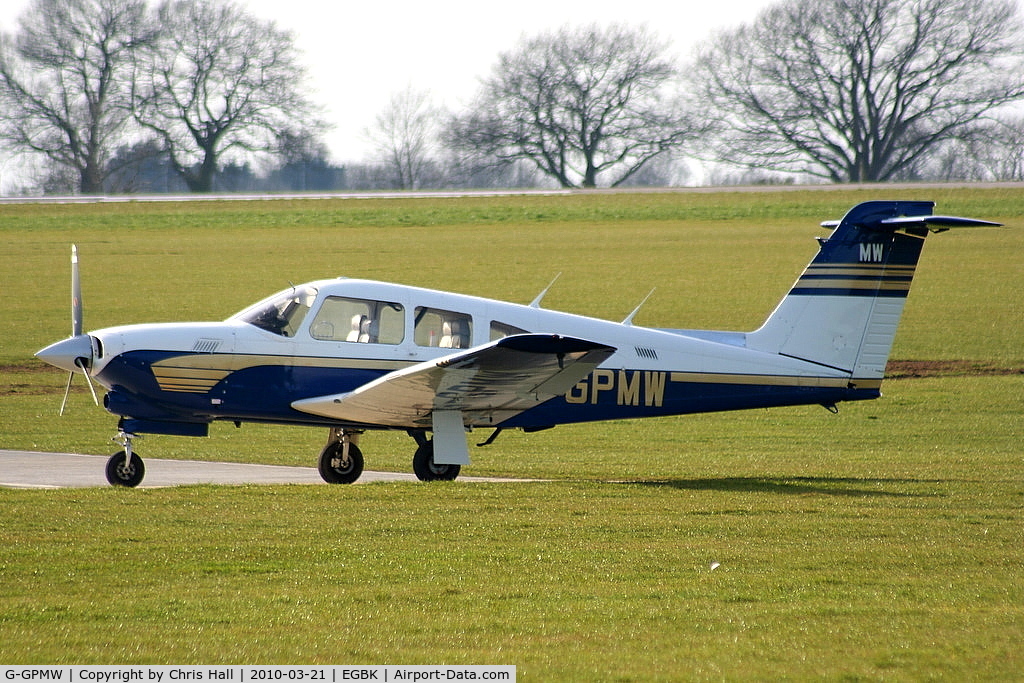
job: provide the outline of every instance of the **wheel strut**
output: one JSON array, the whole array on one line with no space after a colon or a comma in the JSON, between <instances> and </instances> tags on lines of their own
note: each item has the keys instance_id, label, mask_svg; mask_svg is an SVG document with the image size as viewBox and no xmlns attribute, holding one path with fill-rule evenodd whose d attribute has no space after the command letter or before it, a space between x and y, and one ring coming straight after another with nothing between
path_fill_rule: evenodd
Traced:
<instances>
[{"instance_id":1,"label":"wheel strut","mask_svg":"<svg viewBox=\"0 0 1024 683\"><path fill-rule=\"evenodd\" d=\"M347 467L349 462L350 452L350 446L358 446L359 438L364 432L363 430L357 430L335 427L329 430L328 440L325 449L340 443L340 453L335 454L341 456L341 465Z\"/></svg>"},{"instance_id":2,"label":"wheel strut","mask_svg":"<svg viewBox=\"0 0 1024 683\"><path fill-rule=\"evenodd\" d=\"M134 453L133 446L133 440L136 438L142 438L142 436L123 431L119 431L117 435L110 440L121 445L128 460L130 460Z\"/></svg>"}]
</instances>

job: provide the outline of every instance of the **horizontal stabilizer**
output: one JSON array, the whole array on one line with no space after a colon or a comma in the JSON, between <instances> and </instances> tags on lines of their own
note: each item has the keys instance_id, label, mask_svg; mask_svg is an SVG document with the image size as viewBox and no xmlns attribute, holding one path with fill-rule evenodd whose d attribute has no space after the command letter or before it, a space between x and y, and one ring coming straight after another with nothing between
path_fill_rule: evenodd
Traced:
<instances>
[{"instance_id":1,"label":"horizontal stabilizer","mask_svg":"<svg viewBox=\"0 0 1024 683\"><path fill-rule=\"evenodd\" d=\"M857 227L869 230L892 230L905 229L917 226L939 232L952 228L975 227L1000 227L1004 224L971 218L953 216L931 215L891 216L886 218L884 214L873 213L853 222ZM821 222L822 227L833 229L838 228L843 221L835 220ZM850 217L846 217L846 221L850 222Z\"/></svg>"},{"instance_id":2,"label":"horizontal stabilizer","mask_svg":"<svg viewBox=\"0 0 1024 683\"><path fill-rule=\"evenodd\" d=\"M929 215L931 216L909 216L884 219L881 223L885 225L896 225L902 227L913 225L937 226L944 229L966 227L999 227L1003 224L978 219L950 216Z\"/></svg>"}]
</instances>

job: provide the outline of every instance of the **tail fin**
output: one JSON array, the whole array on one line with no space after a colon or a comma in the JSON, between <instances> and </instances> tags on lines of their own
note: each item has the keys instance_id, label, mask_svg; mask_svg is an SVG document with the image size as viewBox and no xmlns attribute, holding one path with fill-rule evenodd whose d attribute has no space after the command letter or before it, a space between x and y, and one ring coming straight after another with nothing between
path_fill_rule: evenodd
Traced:
<instances>
[{"instance_id":1,"label":"tail fin","mask_svg":"<svg viewBox=\"0 0 1024 683\"><path fill-rule=\"evenodd\" d=\"M953 227L996 226L1000 224L974 219L932 215L933 202L911 201L873 201L857 205L840 221L821 224L836 229L831 237L821 240L821 249L788 293L760 329L747 335L747 347L800 359L849 373L853 379L881 379L925 238L930 230L937 232Z\"/></svg>"}]
</instances>

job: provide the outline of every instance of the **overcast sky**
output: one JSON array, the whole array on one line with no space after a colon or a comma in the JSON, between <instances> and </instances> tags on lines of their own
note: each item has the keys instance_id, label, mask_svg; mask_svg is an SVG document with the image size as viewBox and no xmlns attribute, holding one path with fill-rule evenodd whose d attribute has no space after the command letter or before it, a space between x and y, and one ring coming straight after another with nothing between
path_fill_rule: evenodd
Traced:
<instances>
[{"instance_id":1,"label":"overcast sky","mask_svg":"<svg viewBox=\"0 0 1024 683\"><path fill-rule=\"evenodd\" d=\"M481 79L489 74L499 53L513 48L521 38L568 25L623 23L648 26L656 35L671 42L673 52L683 57L716 30L751 21L774 0L615 0L519 0L489 4L474 0L396 0L377 2L367 0L239 0L257 17L272 20L280 27L293 31L309 74L312 99L326 108L326 118L334 127L325 137L335 162L363 160L368 146L363 133L386 106L393 94L409 86L432 93L436 103L456 110L471 100ZM30 4L29 0L0 0L0 31L15 31L17 18Z\"/></svg>"}]
</instances>

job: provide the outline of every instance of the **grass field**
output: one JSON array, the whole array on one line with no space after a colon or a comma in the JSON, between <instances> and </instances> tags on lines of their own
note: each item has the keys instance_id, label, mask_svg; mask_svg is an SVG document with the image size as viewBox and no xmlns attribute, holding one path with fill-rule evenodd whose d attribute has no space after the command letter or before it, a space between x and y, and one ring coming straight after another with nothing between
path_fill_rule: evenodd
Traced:
<instances>
[{"instance_id":1,"label":"grass field","mask_svg":"<svg viewBox=\"0 0 1024 683\"><path fill-rule=\"evenodd\" d=\"M954 231L929 238L895 345L893 370L881 400L842 406L839 416L811 407L564 427L536 434L508 433L475 457L466 473L545 478L551 481L515 484L375 484L350 487L185 487L161 490L0 491L0 663L515 663L523 680L637 680L773 678L1019 679L1024 663L1024 265L1024 189L891 190L759 193L585 194L466 199L273 201L241 203L0 206L0 383L0 448L111 453L115 419L92 405L80 381L67 416L56 417L65 378L31 358L32 352L69 333L68 250L80 245L87 330L127 322L220 319L291 282L338 275L369 277L528 302L561 271L546 307L622 319L653 286L658 288L635 322L654 326L754 329L813 256L818 223L870 198L934 199L938 212L998 220L1015 228ZM216 425L209 440L151 436L139 445L143 455L311 465L325 436L318 430ZM413 442L386 432L363 437L368 468L408 471Z\"/></svg>"}]
</instances>

